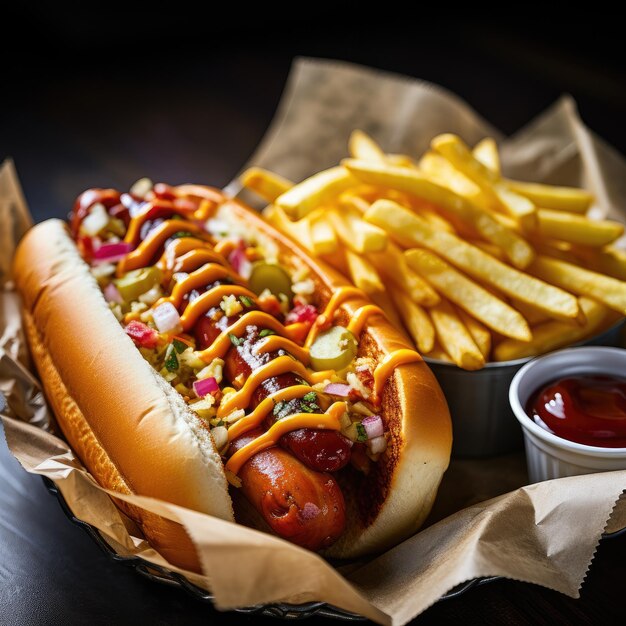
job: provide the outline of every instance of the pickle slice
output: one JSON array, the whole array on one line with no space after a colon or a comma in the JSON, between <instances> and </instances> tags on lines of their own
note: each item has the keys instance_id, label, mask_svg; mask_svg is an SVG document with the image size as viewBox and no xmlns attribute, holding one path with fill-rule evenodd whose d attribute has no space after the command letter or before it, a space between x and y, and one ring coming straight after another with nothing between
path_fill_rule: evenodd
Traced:
<instances>
[{"instance_id":1,"label":"pickle slice","mask_svg":"<svg viewBox=\"0 0 626 626\"><path fill-rule=\"evenodd\" d=\"M125 302L131 302L137 300L139 296L146 292L161 281L162 277L161 271L156 266L150 266L128 272L122 277L113 281L120 294Z\"/></svg>"},{"instance_id":2,"label":"pickle slice","mask_svg":"<svg viewBox=\"0 0 626 626\"><path fill-rule=\"evenodd\" d=\"M253 265L249 281L249 288L259 296L265 289L269 289L271 293L277 296L282 293L291 300L292 294L290 276L281 266L264 262L258 262Z\"/></svg>"},{"instance_id":3,"label":"pickle slice","mask_svg":"<svg viewBox=\"0 0 626 626\"><path fill-rule=\"evenodd\" d=\"M332 369L337 371L346 368L356 356L357 352L357 341L353 333L346 328L341 326L334 326L329 329L320 333L311 346L310 351L310 363L312 368L317 371Z\"/></svg>"}]
</instances>

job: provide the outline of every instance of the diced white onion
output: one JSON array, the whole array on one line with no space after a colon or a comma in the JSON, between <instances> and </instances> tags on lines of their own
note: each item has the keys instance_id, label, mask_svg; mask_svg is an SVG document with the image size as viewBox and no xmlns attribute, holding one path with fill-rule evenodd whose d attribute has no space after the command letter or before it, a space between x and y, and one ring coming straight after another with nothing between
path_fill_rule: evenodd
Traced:
<instances>
[{"instance_id":1,"label":"diced white onion","mask_svg":"<svg viewBox=\"0 0 626 626\"><path fill-rule=\"evenodd\" d=\"M215 378L218 384L222 382L224 361L220 358L216 358L208 365L196 373L196 378L200 380L211 377Z\"/></svg>"},{"instance_id":2,"label":"diced white onion","mask_svg":"<svg viewBox=\"0 0 626 626\"><path fill-rule=\"evenodd\" d=\"M231 229L228 223L222 220L216 218L212 218L206 221L206 227L207 231L213 235L221 237L226 237Z\"/></svg>"},{"instance_id":3,"label":"diced white onion","mask_svg":"<svg viewBox=\"0 0 626 626\"><path fill-rule=\"evenodd\" d=\"M111 263L104 263L97 265L93 266L90 270L92 275L97 279L102 278L113 275L115 272L115 266Z\"/></svg>"},{"instance_id":4,"label":"diced white onion","mask_svg":"<svg viewBox=\"0 0 626 626\"><path fill-rule=\"evenodd\" d=\"M225 447L228 442L228 432L226 427L222 426L218 426L211 429L211 434L213 438L216 447L218 451Z\"/></svg>"},{"instance_id":5,"label":"diced white onion","mask_svg":"<svg viewBox=\"0 0 626 626\"><path fill-rule=\"evenodd\" d=\"M232 412L227 416L224 418L224 421L230 424L234 423L245 417L245 411L242 409L236 409L236 410Z\"/></svg>"},{"instance_id":6,"label":"diced white onion","mask_svg":"<svg viewBox=\"0 0 626 626\"><path fill-rule=\"evenodd\" d=\"M134 183L130 189L131 194L136 197L143 198L153 189L153 182L149 178L145 177L138 180Z\"/></svg>"},{"instance_id":7,"label":"diced white onion","mask_svg":"<svg viewBox=\"0 0 626 626\"><path fill-rule=\"evenodd\" d=\"M348 372L346 378L351 387L361 394L364 399L368 399L372 392L365 386L354 372Z\"/></svg>"},{"instance_id":8,"label":"diced white onion","mask_svg":"<svg viewBox=\"0 0 626 626\"><path fill-rule=\"evenodd\" d=\"M310 278L293 283L292 288L293 293L300 295L312 295L315 291L315 282Z\"/></svg>"},{"instance_id":9,"label":"diced white onion","mask_svg":"<svg viewBox=\"0 0 626 626\"><path fill-rule=\"evenodd\" d=\"M83 220L80 227L82 233L89 236L95 236L107 226L110 218L104 206L100 203L96 203L91 208L89 214Z\"/></svg>"},{"instance_id":10,"label":"diced white onion","mask_svg":"<svg viewBox=\"0 0 626 626\"><path fill-rule=\"evenodd\" d=\"M164 333L170 332L179 326L181 319L177 310L171 302L165 302L156 307L152 312L153 320L159 332Z\"/></svg>"},{"instance_id":11,"label":"diced white onion","mask_svg":"<svg viewBox=\"0 0 626 626\"><path fill-rule=\"evenodd\" d=\"M161 287L157 284L144 293L139 296L138 299L141 303L148 305L153 305L162 295Z\"/></svg>"},{"instance_id":12,"label":"diced white onion","mask_svg":"<svg viewBox=\"0 0 626 626\"><path fill-rule=\"evenodd\" d=\"M381 453L385 451L387 446L387 442L386 437L383 435L370 440L369 441L369 446L371 453L375 455Z\"/></svg>"}]
</instances>

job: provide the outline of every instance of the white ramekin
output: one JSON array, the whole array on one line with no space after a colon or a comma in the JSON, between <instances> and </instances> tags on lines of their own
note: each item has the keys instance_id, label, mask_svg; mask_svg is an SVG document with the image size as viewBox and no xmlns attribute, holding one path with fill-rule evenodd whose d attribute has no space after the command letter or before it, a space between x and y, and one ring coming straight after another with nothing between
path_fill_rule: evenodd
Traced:
<instances>
[{"instance_id":1,"label":"white ramekin","mask_svg":"<svg viewBox=\"0 0 626 626\"><path fill-rule=\"evenodd\" d=\"M544 385L559 378L587 374L626 377L626 350L608 347L576 347L553 352L530 361L519 370L512 380L509 391L510 405L523 430L530 483L556 478L599 472L626 469L626 448L605 448L575 443L554 435L538 425L527 415L525 407L531 395Z\"/></svg>"}]
</instances>

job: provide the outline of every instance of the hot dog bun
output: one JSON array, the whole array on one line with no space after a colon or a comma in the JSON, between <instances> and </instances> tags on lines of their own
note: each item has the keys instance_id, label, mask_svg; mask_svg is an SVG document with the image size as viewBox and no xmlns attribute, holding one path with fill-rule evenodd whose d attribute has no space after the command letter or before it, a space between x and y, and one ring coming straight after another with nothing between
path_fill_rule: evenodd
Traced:
<instances>
[{"instance_id":1,"label":"hot dog bun","mask_svg":"<svg viewBox=\"0 0 626 626\"><path fill-rule=\"evenodd\" d=\"M96 480L106 488L157 498L225 519L234 521L223 465L210 437L196 422L198 418L188 408L180 395L151 368L124 333L108 307L96 282L81 258L63 221L49 220L31 229L20 243L15 260L16 282L23 297L25 327L33 358L63 434ZM196 553L186 533L181 527L159 517L123 507L129 516L137 520L150 543L175 565L200 571Z\"/></svg>"},{"instance_id":2,"label":"hot dog bun","mask_svg":"<svg viewBox=\"0 0 626 626\"><path fill-rule=\"evenodd\" d=\"M51 219L33 228L20 244L15 261L16 282L24 298L26 328L34 358L63 433L93 475L103 486L162 499L232 521L233 514L222 462L209 435L197 425L196 418L179 395L144 360L109 309L96 282L78 252L63 222ZM451 425L445 399L432 373L422 361L398 367L388 381L383 395L382 416L391 435L387 450L366 477L352 469L343 470L338 477L347 505L348 527L338 542L325 552L327 556L347 558L382 550L412 534L428 515L451 451ZM321 306L329 299L333 289L347 283L337 272L311 257L296 243L283 235L238 201L222 203L218 214L234 215L246 227L270 235L280 249L280 260L285 266L295 265L295 257L309 267ZM186 534L174 524L133 510L127 512L140 523L149 541L174 564L199 570L197 558ZM379 316L368 322L359 342L359 356L380 357L406 344L402 334ZM344 323L358 308L348 302L340 307L339 322Z\"/></svg>"}]
</instances>

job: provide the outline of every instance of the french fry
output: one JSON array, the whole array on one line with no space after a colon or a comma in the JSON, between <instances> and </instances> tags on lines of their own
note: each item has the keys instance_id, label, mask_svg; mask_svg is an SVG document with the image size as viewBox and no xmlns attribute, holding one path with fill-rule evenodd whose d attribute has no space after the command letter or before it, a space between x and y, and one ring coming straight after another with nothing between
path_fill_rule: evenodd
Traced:
<instances>
[{"instance_id":1,"label":"french fry","mask_svg":"<svg viewBox=\"0 0 626 626\"><path fill-rule=\"evenodd\" d=\"M273 203L278 197L293 187L293 183L285 178L262 168L253 167L246 170L241 176L241 181L243 186L253 191L264 199L269 203Z\"/></svg>"},{"instance_id":2,"label":"french fry","mask_svg":"<svg viewBox=\"0 0 626 626\"><path fill-rule=\"evenodd\" d=\"M497 175L500 175L501 171L500 159L498 151L497 144L493 138L487 137L476 144L472 151L473 156L486 167Z\"/></svg>"},{"instance_id":3,"label":"french fry","mask_svg":"<svg viewBox=\"0 0 626 626\"><path fill-rule=\"evenodd\" d=\"M352 250L357 253L378 252L386 248L388 241L388 236L385 231L362 220L361 216L355 211L338 211L332 208L327 210L326 214L327 218L341 241Z\"/></svg>"},{"instance_id":4,"label":"french fry","mask_svg":"<svg viewBox=\"0 0 626 626\"><path fill-rule=\"evenodd\" d=\"M333 253L337 248L338 244L336 234L330 223L326 220L323 209L317 209L310 214L310 233L313 251L317 254L323 255Z\"/></svg>"},{"instance_id":5,"label":"french fry","mask_svg":"<svg viewBox=\"0 0 626 626\"><path fill-rule=\"evenodd\" d=\"M380 189L376 197L372 201L383 198L389 199L394 201L410 209L413 205L411 198L408 194L402 191L395 189Z\"/></svg>"},{"instance_id":6,"label":"french fry","mask_svg":"<svg viewBox=\"0 0 626 626\"><path fill-rule=\"evenodd\" d=\"M351 279L355 286L361 289L368 294L385 291L385 288L374 266L364 257L360 256L346 248L345 253L348 271Z\"/></svg>"},{"instance_id":7,"label":"french fry","mask_svg":"<svg viewBox=\"0 0 626 626\"><path fill-rule=\"evenodd\" d=\"M600 247L611 243L621 236L624 231L623 225L617 222L606 220L592 220L583 216L557 210L539 209L537 213L538 223L538 232L543 236L577 244L595 247Z\"/></svg>"},{"instance_id":8,"label":"french fry","mask_svg":"<svg viewBox=\"0 0 626 626\"><path fill-rule=\"evenodd\" d=\"M281 208L289 217L298 220L306 215L319 206L328 202L350 187L356 185L356 179L344 168L339 166L322 171L295 185L276 199L275 204Z\"/></svg>"},{"instance_id":9,"label":"french fry","mask_svg":"<svg viewBox=\"0 0 626 626\"><path fill-rule=\"evenodd\" d=\"M467 231L466 223L462 223L456 227L449 221L434 211L428 208L421 207L417 211L421 217L431 224L435 228L451 233L457 233L458 230Z\"/></svg>"},{"instance_id":10,"label":"french fry","mask_svg":"<svg viewBox=\"0 0 626 626\"><path fill-rule=\"evenodd\" d=\"M417 346L420 353L424 354L429 352L434 348L435 338L435 329L429 316L423 308L412 300L407 294L396 287L394 285L388 290L409 334Z\"/></svg>"},{"instance_id":11,"label":"french fry","mask_svg":"<svg viewBox=\"0 0 626 626\"><path fill-rule=\"evenodd\" d=\"M417 211L420 215L435 227L451 232L456 232L455 227L446 219L436 212L431 204L419 199L409 199L405 194L392 190L388 190L380 192L376 200L387 195L387 199L393 200L408 208L412 208ZM355 208L363 215L372 204L361 197L356 195L351 191L346 191L339 198L339 203L348 208Z\"/></svg>"},{"instance_id":12,"label":"french fry","mask_svg":"<svg viewBox=\"0 0 626 626\"><path fill-rule=\"evenodd\" d=\"M435 360L447 362L452 364L453 362L449 355L445 351L437 342L429 353L423 354L424 357Z\"/></svg>"},{"instance_id":13,"label":"french fry","mask_svg":"<svg viewBox=\"0 0 626 626\"><path fill-rule=\"evenodd\" d=\"M392 154L390 153L385 155L386 157L386 161L391 165L402 167L416 168L416 164L414 160L409 156L404 154Z\"/></svg>"},{"instance_id":14,"label":"french fry","mask_svg":"<svg viewBox=\"0 0 626 626\"><path fill-rule=\"evenodd\" d=\"M514 192L527 198L539 207L556 210L566 211L581 214L585 214L593 201L593 195L585 190L576 188L548 185L536 183L523 182L506 179L506 185Z\"/></svg>"},{"instance_id":15,"label":"french fry","mask_svg":"<svg viewBox=\"0 0 626 626\"><path fill-rule=\"evenodd\" d=\"M525 302L512 298L511 303L523 316L531 327L550 320L550 318L543 312L530 303Z\"/></svg>"},{"instance_id":16,"label":"french fry","mask_svg":"<svg viewBox=\"0 0 626 626\"><path fill-rule=\"evenodd\" d=\"M564 261L543 256L539 256L533 263L529 270L533 275L578 295L596 299L621 314L626 315L626 282L592 271Z\"/></svg>"},{"instance_id":17,"label":"french fry","mask_svg":"<svg viewBox=\"0 0 626 626\"><path fill-rule=\"evenodd\" d=\"M377 272L406 293L408 297L416 303L428 307L436 304L441 300L436 291L425 281L408 267L406 260L402 252L393 242L389 242L385 251L380 253L372 253L367 257L374 266Z\"/></svg>"},{"instance_id":18,"label":"french fry","mask_svg":"<svg viewBox=\"0 0 626 626\"><path fill-rule=\"evenodd\" d=\"M405 252L405 256L410 267L414 269L443 295L491 329L505 336L525 341L530 340L531 334L527 323L520 313L467 277L433 253L423 249L412 249Z\"/></svg>"},{"instance_id":19,"label":"french fry","mask_svg":"<svg viewBox=\"0 0 626 626\"><path fill-rule=\"evenodd\" d=\"M521 230L519 223L513 218L509 216L502 213L492 213L493 218L503 226L509 229L514 232L520 232Z\"/></svg>"},{"instance_id":20,"label":"french fry","mask_svg":"<svg viewBox=\"0 0 626 626\"><path fill-rule=\"evenodd\" d=\"M340 206L350 209L356 209L359 213L364 214L372 203L357 194L352 190L341 193L338 199Z\"/></svg>"},{"instance_id":21,"label":"french fry","mask_svg":"<svg viewBox=\"0 0 626 626\"><path fill-rule=\"evenodd\" d=\"M459 367L469 370L481 369L485 363L484 358L468 330L458 316L449 302L442 300L439 304L429 310L432 321L436 331L438 341L446 352Z\"/></svg>"},{"instance_id":22,"label":"french fry","mask_svg":"<svg viewBox=\"0 0 626 626\"><path fill-rule=\"evenodd\" d=\"M593 261L592 256L594 249L577 246L569 243L550 240L536 242L538 256L543 256L562 261L571 265L580 266L587 268L593 271L598 271ZM529 273L534 273L529 269Z\"/></svg>"},{"instance_id":23,"label":"french fry","mask_svg":"<svg viewBox=\"0 0 626 626\"><path fill-rule=\"evenodd\" d=\"M436 230L412 212L391 201L379 200L373 204L364 216L366 220L384 229L399 243L405 247L423 247L431 250L471 276L497 289L506 294L526 302L532 303L552 317L563 319L576 319L579 314L578 301L573 295L506 265L479 249L451 234Z\"/></svg>"},{"instance_id":24,"label":"french fry","mask_svg":"<svg viewBox=\"0 0 626 626\"><path fill-rule=\"evenodd\" d=\"M302 220L298 222L292 222L285 214L280 207L273 205L269 205L263 212L264 217L280 231L288 235L297 242L309 250L313 252L313 245L311 237L310 224L308 220Z\"/></svg>"},{"instance_id":25,"label":"french fry","mask_svg":"<svg viewBox=\"0 0 626 626\"><path fill-rule=\"evenodd\" d=\"M349 140L349 152L353 158L367 160L365 161L384 163L386 162L386 155L375 141L371 137L361 130L354 130L351 134Z\"/></svg>"},{"instance_id":26,"label":"french fry","mask_svg":"<svg viewBox=\"0 0 626 626\"><path fill-rule=\"evenodd\" d=\"M514 264L522 269L534 259L534 250L521 236L502 225L488 213L482 210L470 201L447 188L437 184L427 178L424 174L417 170L375 164L349 159L341 162L358 178L367 183L398 189L422 198L440 207L462 220L468 221L487 240L502 248Z\"/></svg>"},{"instance_id":27,"label":"french fry","mask_svg":"<svg viewBox=\"0 0 626 626\"><path fill-rule=\"evenodd\" d=\"M479 240L474 240L468 239L468 243L479 248L488 254L496 258L501 261L505 261L505 256L502 250L498 247L492 244Z\"/></svg>"},{"instance_id":28,"label":"french fry","mask_svg":"<svg viewBox=\"0 0 626 626\"><path fill-rule=\"evenodd\" d=\"M619 249L609 246L603 250L598 256L597 261L598 266L601 271L622 281L626 281L626 250Z\"/></svg>"},{"instance_id":29,"label":"french fry","mask_svg":"<svg viewBox=\"0 0 626 626\"><path fill-rule=\"evenodd\" d=\"M491 334L486 327L473 317L457 306L456 311L460 318L467 328L486 361L490 360L489 359L491 347Z\"/></svg>"},{"instance_id":30,"label":"french fry","mask_svg":"<svg viewBox=\"0 0 626 626\"><path fill-rule=\"evenodd\" d=\"M433 138L430 149L416 162L409 155L387 153L365 132L356 129L349 138L350 158L297 184L260 168L250 168L241 177L244 186L273 203L264 210L269 222L338 270L383 309L393 325L406 330L425 357L476 370L490 360L507 360L530 356L582 340L626 315L626 251L619 248L624 227L616 222L591 220L584 216L594 200L590 193L582 189L516 181L503 177L497 145L493 138L484 138L471 149L456 135L446 134Z\"/></svg>"},{"instance_id":31,"label":"french fry","mask_svg":"<svg viewBox=\"0 0 626 626\"><path fill-rule=\"evenodd\" d=\"M579 301L586 318L585 324L581 326L572 325L567 323L553 320L537 325L532 329L533 337L530 342L522 342L510 339L504 340L496 346L493 352L495 361L505 361L519 359L537 355L578 342L598 331L607 315L607 308L599 302L582 296Z\"/></svg>"},{"instance_id":32,"label":"french fry","mask_svg":"<svg viewBox=\"0 0 626 626\"><path fill-rule=\"evenodd\" d=\"M452 134L444 134L434 138L431 143L432 148L451 162L453 166L464 174L479 186L485 193L496 201L504 211L517 219L524 228L533 228L535 221L535 204L527 198L512 191L504 184L498 173L491 170L473 156L466 144L457 136Z\"/></svg>"},{"instance_id":33,"label":"french fry","mask_svg":"<svg viewBox=\"0 0 626 626\"><path fill-rule=\"evenodd\" d=\"M457 194L475 201L480 204L483 199L483 194L479 186L466 176L460 172L446 159L442 156L430 151L423 155L418 164L420 169L440 184L449 188Z\"/></svg>"}]
</instances>

